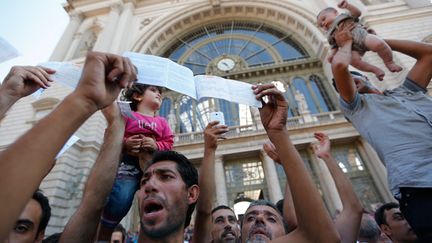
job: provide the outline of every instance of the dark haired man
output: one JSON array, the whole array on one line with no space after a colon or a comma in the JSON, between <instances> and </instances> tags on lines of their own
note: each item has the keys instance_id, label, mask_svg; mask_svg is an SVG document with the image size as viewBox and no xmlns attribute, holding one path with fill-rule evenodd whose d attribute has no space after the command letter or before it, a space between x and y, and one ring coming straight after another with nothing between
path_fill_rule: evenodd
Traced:
<instances>
[{"instance_id":1,"label":"dark haired man","mask_svg":"<svg viewBox=\"0 0 432 243\"><path fill-rule=\"evenodd\" d=\"M111 236L111 238L110 243L125 243L126 235L126 231L122 225L120 224L116 226Z\"/></svg>"},{"instance_id":2,"label":"dark haired man","mask_svg":"<svg viewBox=\"0 0 432 243\"><path fill-rule=\"evenodd\" d=\"M407 243L416 242L417 238L416 235L402 214L399 208L399 204L392 202L383 205L376 210L375 215L375 220L382 232L383 232L395 243Z\"/></svg>"},{"instance_id":3,"label":"dark haired man","mask_svg":"<svg viewBox=\"0 0 432 243\"><path fill-rule=\"evenodd\" d=\"M184 228L188 226L199 194L198 179L198 174L196 169L193 165L185 156L173 151L162 151L156 153L144 171L141 183L141 187L138 194L140 205L140 223L141 227L139 235L139 242L183 242L183 234Z\"/></svg>"},{"instance_id":4,"label":"dark haired man","mask_svg":"<svg viewBox=\"0 0 432 243\"><path fill-rule=\"evenodd\" d=\"M393 50L398 51L415 58L416 62L409 72L404 83L395 89L382 92L367 84L368 80L365 76L357 73L350 73L348 69L351 58L352 37L349 30L352 26L343 26L336 35L336 39L340 47L333 59L332 70L340 96L340 102L341 110L361 135L365 139L370 143L386 166L388 174L389 187L393 195L400 203L402 212L422 242L432 242L432 210L430 206L432 202L432 139L432 98L426 94L432 76L432 45L410 41L396 40L385 40Z\"/></svg>"},{"instance_id":5,"label":"dark haired man","mask_svg":"<svg viewBox=\"0 0 432 243\"><path fill-rule=\"evenodd\" d=\"M45 230L51 215L51 210L48 199L39 189L34 194L21 213L14 227L10 232L5 242L23 243L38 242L42 242L45 235Z\"/></svg>"},{"instance_id":6,"label":"dark haired man","mask_svg":"<svg viewBox=\"0 0 432 243\"><path fill-rule=\"evenodd\" d=\"M259 200L251 203L246 211L244 215L242 227L242 242L266 242L283 236L288 233L287 225L282 216L282 215L275 205L270 202L263 200Z\"/></svg>"},{"instance_id":7,"label":"dark haired man","mask_svg":"<svg viewBox=\"0 0 432 243\"><path fill-rule=\"evenodd\" d=\"M223 205L219 205L213 209L211 214L212 216L212 227L211 231L212 243L240 243L240 226L238 223L236 216L234 212L230 207Z\"/></svg>"},{"instance_id":8,"label":"dark haired man","mask_svg":"<svg viewBox=\"0 0 432 243\"><path fill-rule=\"evenodd\" d=\"M292 197L298 223L297 228L287 234L287 229L282 217L276 207L270 203L259 201L250 205L243 219L242 238L242 242L325 242L340 242L339 236L321 200L318 192L311 179L298 152L290 139L286 128L288 104L283 95L273 84L265 84L263 85L257 85L252 88L257 99L262 101L263 106L260 110L260 115L262 123L270 140L274 145L279 156L286 175L289 180L288 184L292 193ZM262 99L265 95L268 99L267 103Z\"/></svg>"}]
</instances>

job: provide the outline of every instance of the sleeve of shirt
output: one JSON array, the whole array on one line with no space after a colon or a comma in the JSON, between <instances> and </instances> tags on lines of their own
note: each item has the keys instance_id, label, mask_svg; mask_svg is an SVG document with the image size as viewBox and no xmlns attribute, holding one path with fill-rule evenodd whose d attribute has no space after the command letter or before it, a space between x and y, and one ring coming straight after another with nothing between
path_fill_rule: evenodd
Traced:
<instances>
[{"instance_id":1,"label":"sleeve of shirt","mask_svg":"<svg viewBox=\"0 0 432 243\"><path fill-rule=\"evenodd\" d=\"M341 109L345 115L351 115L353 114L360 108L361 104L361 95L357 92L356 91L355 96L352 102L348 102L344 101L341 97L339 98L340 106Z\"/></svg>"},{"instance_id":2,"label":"sleeve of shirt","mask_svg":"<svg viewBox=\"0 0 432 243\"><path fill-rule=\"evenodd\" d=\"M167 122L164 118L161 118L160 121L162 128L162 135L160 140L155 142L158 148L158 150L172 150L174 141L174 136Z\"/></svg>"},{"instance_id":3,"label":"sleeve of shirt","mask_svg":"<svg viewBox=\"0 0 432 243\"><path fill-rule=\"evenodd\" d=\"M414 92L421 92L425 94L427 93L427 90L419 85L415 82L412 80L408 78L407 77L403 84L404 87Z\"/></svg>"}]
</instances>

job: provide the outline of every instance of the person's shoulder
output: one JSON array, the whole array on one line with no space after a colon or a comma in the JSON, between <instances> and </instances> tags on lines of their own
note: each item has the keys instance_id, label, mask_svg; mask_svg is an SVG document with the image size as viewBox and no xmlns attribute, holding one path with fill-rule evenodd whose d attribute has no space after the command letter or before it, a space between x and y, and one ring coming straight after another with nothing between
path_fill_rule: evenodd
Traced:
<instances>
[{"instance_id":1,"label":"person's shoulder","mask_svg":"<svg viewBox=\"0 0 432 243\"><path fill-rule=\"evenodd\" d=\"M357 92L356 91L354 97L352 101L346 101L341 97L339 97L339 102L341 110L345 115L353 114L360 109L362 102L363 98L364 100L364 95Z\"/></svg>"}]
</instances>

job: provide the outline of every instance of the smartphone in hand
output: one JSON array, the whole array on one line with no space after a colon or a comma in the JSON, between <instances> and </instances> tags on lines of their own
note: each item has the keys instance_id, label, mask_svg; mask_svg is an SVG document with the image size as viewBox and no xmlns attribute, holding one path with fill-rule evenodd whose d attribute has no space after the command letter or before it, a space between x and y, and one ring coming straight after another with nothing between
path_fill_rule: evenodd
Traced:
<instances>
[{"instance_id":1,"label":"smartphone in hand","mask_svg":"<svg viewBox=\"0 0 432 243\"><path fill-rule=\"evenodd\" d=\"M210 122L213 121L219 121L219 124L217 125L225 125L224 115L223 112L211 112L210 115Z\"/></svg>"}]
</instances>

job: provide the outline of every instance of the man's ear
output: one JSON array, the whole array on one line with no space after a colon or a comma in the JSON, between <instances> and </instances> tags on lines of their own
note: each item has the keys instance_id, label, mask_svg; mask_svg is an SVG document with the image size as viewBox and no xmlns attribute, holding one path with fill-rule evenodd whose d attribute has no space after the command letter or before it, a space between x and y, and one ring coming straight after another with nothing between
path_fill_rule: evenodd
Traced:
<instances>
[{"instance_id":1,"label":"man's ear","mask_svg":"<svg viewBox=\"0 0 432 243\"><path fill-rule=\"evenodd\" d=\"M199 186L195 184L195 185L190 186L188 189L188 200L189 204L192 204L196 202L198 198L200 191Z\"/></svg>"},{"instance_id":2,"label":"man's ear","mask_svg":"<svg viewBox=\"0 0 432 243\"><path fill-rule=\"evenodd\" d=\"M382 224L380 226L381 231L387 235L387 236L391 237L392 230L391 229L388 225Z\"/></svg>"},{"instance_id":3,"label":"man's ear","mask_svg":"<svg viewBox=\"0 0 432 243\"><path fill-rule=\"evenodd\" d=\"M36 235L35 243L41 243L43 240L45 236L45 232L44 230L40 232L39 232L37 236Z\"/></svg>"}]
</instances>

